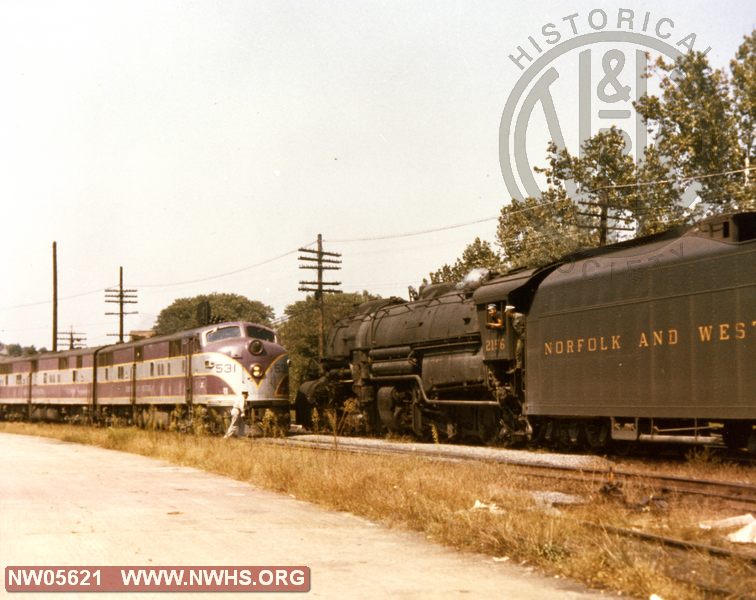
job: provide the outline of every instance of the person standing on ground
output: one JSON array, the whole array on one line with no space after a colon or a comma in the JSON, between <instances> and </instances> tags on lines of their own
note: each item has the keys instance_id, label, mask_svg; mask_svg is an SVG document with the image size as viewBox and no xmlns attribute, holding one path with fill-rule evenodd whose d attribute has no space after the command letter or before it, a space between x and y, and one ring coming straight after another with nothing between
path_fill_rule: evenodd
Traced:
<instances>
[{"instance_id":1,"label":"person standing on ground","mask_svg":"<svg viewBox=\"0 0 756 600\"><path fill-rule=\"evenodd\" d=\"M245 407L248 396L248 391L243 391L240 397L237 398L232 407L231 412L231 423L224 437L224 439L231 437L243 437L245 434L245 427L244 423Z\"/></svg>"}]
</instances>

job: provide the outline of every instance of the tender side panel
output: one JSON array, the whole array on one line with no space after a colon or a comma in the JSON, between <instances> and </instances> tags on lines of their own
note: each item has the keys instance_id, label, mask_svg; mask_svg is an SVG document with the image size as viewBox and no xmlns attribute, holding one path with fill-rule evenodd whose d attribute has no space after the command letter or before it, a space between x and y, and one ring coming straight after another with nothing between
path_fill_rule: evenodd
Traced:
<instances>
[{"instance_id":1,"label":"tender side panel","mask_svg":"<svg viewBox=\"0 0 756 600\"><path fill-rule=\"evenodd\" d=\"M756 247L754 243L730 244L694 237L683 237L672 242L653 245L643 250L625 251L575 263L550 274L538 290L527 324L527 413L533 415L620 416L756 419L756 281Z\"/></svg>"}]
</instances>

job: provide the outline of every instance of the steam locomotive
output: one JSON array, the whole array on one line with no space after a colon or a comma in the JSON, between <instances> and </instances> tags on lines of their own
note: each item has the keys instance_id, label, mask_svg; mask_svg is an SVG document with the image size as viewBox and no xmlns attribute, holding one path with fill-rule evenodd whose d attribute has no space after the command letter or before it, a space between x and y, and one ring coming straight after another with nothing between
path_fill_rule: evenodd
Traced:
<instances>
[{"instance_id":1,"label":"steam locomotive","mask_svg":"<svg viewBox=\"0 0 756 600\"><path fill-rule=\"evenodd\" d=\"M457 285L444 283L425 286L411 302L395 298L371 301L360 306L353 315L338 322L329 334L321 375L303 383L295 399L297 421L307 426L330 409L359 427L375 432L412 432L419 436L507 443L529 440L560 447L602 448L613 441L724 441L730 448L756 447L756 212L717 216L690 226L567 256L543 268L514 271L500 277L479 271Z\"/></svg>"},{"instance_id":2,"label":"steam locomotive","mask_svg":"<svg viewBox=\"0 0 756 600\"><path fill-rule=\"evenodd\" d=\"M123 423L157 427L196 428L198 418L204 428L217 432L226 426L230 407L243 391L248 391L246 418L261 422L267 409L272 412L269 422L288 430L289 409L288 360L286 352L277 342L275 332L266 326L245 322L228 322L129 343L10 359L0 362L0 419L11 420L26 419L77 422Z\"/></svg>"}]
</instances>

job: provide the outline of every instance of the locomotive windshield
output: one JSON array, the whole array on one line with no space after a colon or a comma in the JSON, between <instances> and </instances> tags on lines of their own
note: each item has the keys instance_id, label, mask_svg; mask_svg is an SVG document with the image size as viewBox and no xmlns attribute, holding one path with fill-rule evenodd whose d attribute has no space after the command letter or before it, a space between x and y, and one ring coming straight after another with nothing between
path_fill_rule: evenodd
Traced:
<instances>
[{"instance_id":1,"label":"locomotive windshield","mask_svg":"<svg viewBox=\"0 0 756 600\"><path fill-rule=\"evenodd\" d=\"M241 337L240 327L236 326L225 326L208 332L206 336L207 343L209 343L231 338Z\"/></svg>"},{"instance_id":2,"label":"locomotive windshield","mask_svg":"<svg viewBox=\"0 0 756 600\"><path fill-rule=\"evenodd\" d=\"M221 327L207 332L206 337L206 342L210 343L232 338L238 338L244 336L258 339L266 341L275 342L275 333L265 328L253 325L248 325L241 327L237 325L230 325Z\"/></svg>"},{"instance_id":3,"label":"locomotive windshield","mask_svg":"<svg viewBox=\"0 0 756 600\"><path fill-rule=\"evenodd\" d=\"M246 333L247 337L255 338L271 342L275 342L275 335L272 331L259 327L248 325L246 328Z\"/></svg>"}]
</instances>

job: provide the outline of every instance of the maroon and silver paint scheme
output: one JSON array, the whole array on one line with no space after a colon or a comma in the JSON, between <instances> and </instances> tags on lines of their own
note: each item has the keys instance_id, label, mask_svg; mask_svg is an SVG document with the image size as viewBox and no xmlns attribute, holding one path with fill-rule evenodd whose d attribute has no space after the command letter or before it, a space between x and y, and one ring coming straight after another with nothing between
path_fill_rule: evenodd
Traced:
<instances>
[{"instance_id":1,"label":"maroon and silver paint scheme","mask_svg":"<svg viewBox=\"0 0 756 600\"><path fill-rule=\"evenodd\" d=\"M129 343L4 360L0 362L0 419L105 420L118 417L130 422L143 423L153 419L159 424L167 424L171 414L189 417L201 406L210 414L224 415L244 390L249 394L247 404L251 418L260 418L266 409L272 410L280 419L289 420L288 354L277 342L275 332L266 326L245 322L229 322Z\"/></svg>"}]
</instances>

